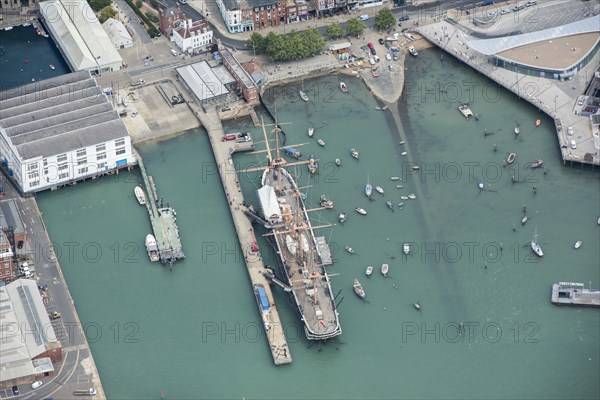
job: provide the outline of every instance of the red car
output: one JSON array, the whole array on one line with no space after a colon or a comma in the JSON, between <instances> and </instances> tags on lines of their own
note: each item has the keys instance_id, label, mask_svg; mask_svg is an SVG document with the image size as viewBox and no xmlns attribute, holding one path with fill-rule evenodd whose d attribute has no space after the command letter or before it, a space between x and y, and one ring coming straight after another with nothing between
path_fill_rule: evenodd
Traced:
<instances>
[{"instance_id":1,"label":"red car","mask_svg":"<svg viewBox=\"0 0 600 400\"><path fill-rule=\"evenodd\" d=\"M236 139L236 135L234 134L226 134L228 135L224 135L221 139L222 142L234 140Z\"/></svg>"}]
</instances>

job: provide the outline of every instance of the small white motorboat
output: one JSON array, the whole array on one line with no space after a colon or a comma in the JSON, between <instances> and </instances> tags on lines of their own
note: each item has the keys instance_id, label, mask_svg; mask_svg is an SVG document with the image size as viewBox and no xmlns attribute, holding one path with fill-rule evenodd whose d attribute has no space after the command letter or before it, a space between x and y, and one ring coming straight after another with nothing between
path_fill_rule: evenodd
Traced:
<instances>
[{"instance_id":1,"label":"small white motorboat","mask_svg":"<svg viewBox=\"0 0 600 400\"><path fill-rule=\"evenodd\" d=\"M359 154L358 151L353 148L351 150L350 148L350 153L353 158L357 159L359 158Z\"/></svg>"},{"instance_id":2,"label":"small white motorboat","mask_svg":"<svg viewBox=\"0 0 600 400\"><path fill-rule=\"evenodd\" d=\"M406 156L407 154L407 152L405 151L401 153L402 156Z\"/></svg>"},{"instance_id":3,"label":"small white motorboat","mask_svg":"<svg viewBox=\"0 0 600 400\"><path fill-rule=\"evenodd\" d=\"M403 252L408 255L410 252L410 247L408 243L404 243L403 248Z\"/></svg>"},{"instance_id":4,"label":"small white motorboat","mask_svg":"<svg viewBox=\"0 0 600 400\"><path fill-rule=\"evenodd\" d=\"M378 186L376 186L375 189L377 192L383 195L384 193L384 189L382 187Z\"/></svg>"},{"instance_id":5,"label":"small white motorboat","mask_svg":"<svg viewBox=\"0 0 600 400\"><path fill-rule=\"evenodd\" d=\"M323 194L320 198L320 205L325 208L330 209L334 207L334 204L332 200L328 199L326 195Z\"/></svg>"},{"instance_id":6,"label":"small white motorboat","mask_svg":"<svg viewBox=\"0 0 600 400\"><path fill-rule=\"evenodd\" d=\"M51 70L55 70L55 66L51 64L49 66Z\"/></svg>"},{"instance_id":7,"label":"small white motorboat","mask_svg":"<svg viewBox=\"0 0 600 400\"><path fill-rule=\"evenodd\" d=\"M367 185L366 183L365 189L365 193L367 197L370 197L372 193L372 186L369 181L369 177L368 175Z\"/></svg>"},{"instance_id":8,"label":"small white motorboat","mask_svg":"<svg viewBox=\"0 0 600 400\"><path fill-rule=\"evenodd\" d=\"M340 223L344 223L347 219L347 214L343 212L340 213L338 218Z\"/></svg>"},{"instance_id":9,"label":"small white motorboat","mask_svg":"<svg viewBox=\"0 0 600 400\"><path fill-rule=\"evenodd\" d=\"M349 253L351 254L355 254L355 252L353 248L349 246L345 246L345 250Z\"/></svg>"},{"instance_id":10,"label":"small white motorboat","mask_svg":"<svg viewBox=\"0 0 600 400\"><path fill-rule=\"evenodd\" d=\"M388 277L387 276L389 269L389 265L387 264L382 264L381 268L381 272L384 277Z\"/></svg>"},{"instance_id":11,"label":"small white motorboat","mask_svg":"<svg viewBox=\"0 0 600 400\"><path fill-rule=\"evenodd\" d=\"M358 207L354 210L356 210L356 212L362 215L366 215L367 213L367 211L365 209Z\"/></svg>"},{"instance_id":12,"label":"small white motorboat","mask_svg":"<svg viewBox=\"0 0 600 400\"><path fill-rule=\"evenodd\" d=\"M483 190L485 185L484 181L482 180L478 180L477 185L477 187L481 190Z\"/></svg>"},{"instance_id":13,"label":"small white motorboat","mask_svg":"<svg viewBox=\"0 0 600 400\"><path fill-rule=\"evenodd\" d=\"M335 163L337 166L341 166L342 162L341 159L337 158L335 159Z\"/></svg>"},{"instance_id":14,"label":"small white motorboat","mask_svg":"<svg viewBox=\"0 0 600 400\"><path fill-rule=\"evenodd\" d=\"M392 202L388 200L387 202L386 200L386 204L389 209L393 210L393 204Z\"/></svg>"},{"instance_id":15,"label":"small white motorboat","mask_svg":"<svg viewBox=\"0 0 600 400\"><path fill-rule=\"evenodd\" d=\"M413 170L419 170L420 168L420 167L415 165L415 166L412 167Z\"/></svg>"},{"instance_id":16,"label":"small white motorboat","mask_svg":"<svg viewBox=\"0 0 600 400\"><path fill-rule=\"evenodd\" d=\"M353 288L355 293L359 298L363 299L366 297L366 293L357 278L354 279Z\"/></svg>"},{"instance_id":17,"label":"small white motorboat","mask_svg":"<svg viewBox=\"0 0 600 400\"><path fill-rule=\"evenodd\" d=\"M159 261L160 256L159 253L158 247L155 239L153 235L149 234L148 234L146 238L145 243L148 255L151 261L154 262Z\"/></svg>"},{"instance_id":18,"label":"small white motorboat","mask_svg":"<svg viewBox=\"0 0 600 400\"><path fill-rule=\"evenodd\" d=\"M140 186L136 186L134 190L134 193L137 200L140 205L145 205L146 203L146 199L145 194L143 190Z\"/></svg>"},{"instance_id":19,"label":"small white motorboat","mask_svg":"<svg viewBox=\"0 0 600 400\"><path fill-rule=\"evenodd\" d=\"M408 200L409 199L408 196L401 196L401 198L400 196L401 200Z\"/></svg>"},{"instance_id":20,"label":"small white motorboat","mask_svg":"<svg viewBox=\"0 0 600 400\"><path fill-rule=\"evenodd\" d=\"M368 277L372 275L373 269L373 267L372 266L368 266L366 269L365 273Z\"/></svg>"},{"instance_id":21,"label":"small white motorboat","mask_svg":"<svg viewBox=\"0 0 600 400\"><path fill-rule=\"evenodd\" d=\"M512 164L514 161L516 157L516 153L510 153L508 156L507 160L506 160L508 164Z\"/></svg>"},{"instance_id":22,"label":"small white motorboat","mask_svg":"<svg viewBox=\"0 0 600 400\"><path fill-rule=\"evenodd\" d=\"M413 193L412 193L407 196L409 200L410 199L412 200L416 199L416 195Z\"/></svg>"},{"instance_id":23,"label":"small white motorboat","mask_svg":"<svg viewBox=\"0 0 600 400\"><path fill-rule=\"evenodd\" d=\"M399 143L400 145L404 145L405 143L405 141L400 141Z\"/></svg>"},{"instance_id":24,"label":"small white motorboat","mask_svg":"<svg viewBox=\"0 0 600 400\"><path fill-rule=\"evenodd\" d=\"M320 146L324 147L325 145L325 144L324 140L320 139L318 139L317 142Z\"/></svg>"},{"instance_id":25,"label":"small white motorboat","mask_svg":"<svg viewBox=\"0 0 600 400\"><path fill-rule=\"evenodd\" d=\"M421 311L421 306L419 302L417 302L413 304L413 307L417 310Z\"/></svg>"},{"instance_id":26,"label":"small white motorboat","mask_svg":"<svg viewBox=\"0 0 600 400\"><path fill-rule=\"evenodd\" d=\"M574 248L577 249L579 249L581 247L582 243L582 242L583 241L579 240L574 244Z\"/></svg>"},{"instance_id":27,"label":"small white motorboat","mask_svg":"<svg viewBox=\"0 0 600 400\"><path fill-rule=\"evenodd\" d=\"M539 168L542 166L544 160L538 159L534 161L531 166L532 169Z\"/></svg>"},{"instance_id":28,"label":"small white motorboat","mask_svg":"<svg viewBox=\"0 0 600 400\"><path fill-rule=\"evenodd\" d=\"M400 180L400 177L394 176L395 177L390 177L391 182L392 181L396 181Z\"/></svg>"},{"instance_id":29,"label":"small white motorboat","mask_svg":"<svg viewBox=\"0 0 600 400\"><path fill-rule=\"evenodd\" d=\"M397 190L398 189L402 189L403 187L403 185L396 185Z\"/></svg>"},{"instance_id":30,"label":"small white motorboat","mask_svg":"<svg viewBox=\"0 0 600 400\"><path fill-rule=\"evenodd\" d=\"M305 92L301 90L300 89L299 94L300 96L303 101L308 102L309 100L309 99Z\"/></svg>"},{"instance_id":31,"label":"small white motorboat","mask_svg":"<svg viewBox=\"0 0 600 400\"><path fill-rule=\"evenodd\" d=\"M314 128L312 127L310 128L308 128L308 132L307 132L309 137L313 137L314 133Z\"/></svg>"},{"instance_id":32,"label":"small white motorboat","mask_svg":"<svg viewBox=\"0 0 600 400\"><path fill-rule=\"evenodd\" d=\"M399 206L400 208L404 206L404 204L405 203L401 202L398 204L398 208Z\"/></svg>"},{"instance_id":33,"label":"small white motorboat","mask_svg":"<svg viewBox=\"0 0 600 400\"><path fill-rule=\"evenodd\" d=\"M524 216L521 220L522 225L526 225L524 224L528 221L528 217L526 216Z\"/></svg>"},{"instance_id":34,"label":"small white motorboat","mask_svg":"<svg viewBox=\"0 0 600 400\"><path fill-rule=\"evenodd\" d=\"M516 136L517 135L520 133L520 129L518 126L514 128L514 132Z\"/></svg>"},{"instance_id":35,"label":"small white motorboat","mask_svg":"<svg viewBox=\"0 0 600 400\"><path fill-rule=\"evenodd\" d=\"M346 84L344 82L340 82L340 90L344 93L348 93L348 89Z\"/></svg>"}]
</instances>

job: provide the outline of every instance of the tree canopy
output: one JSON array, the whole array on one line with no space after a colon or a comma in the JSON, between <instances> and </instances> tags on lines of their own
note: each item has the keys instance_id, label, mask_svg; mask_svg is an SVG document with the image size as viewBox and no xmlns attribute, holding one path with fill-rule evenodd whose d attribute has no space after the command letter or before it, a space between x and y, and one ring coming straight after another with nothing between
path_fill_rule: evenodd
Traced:
<instances>
[{"instance_id":1,"label":"tree canopy","mask_svg":"<svg viewBox=\"0 0 600 400\"><path fill-rule=\"evenodd\" d=\"M396 19L394 15L391 10L387 8L382 8L376 16L374 25L377 30L382 31L390 27L393 27L396 23Z\"/></svg>"},{"instance_id":2,"label":"tree canopy","mask_svg":"<svg viewBox=\"0 0 600 400\"><path fill-rule=\"evenodd\" d=\"M99 21L102 23L111 18L116 17L117 13L111 6L107 6L100 10L100 14Z\"/></svg>"},{"instance_id":3,"label":"tree canopy","mask_svg":"<svg viewBox=\"0 0 600 400\"><path fill-rule=\"evenodd\" d=\"M346 23L346 32L350 35L355 36L359 36L364 32L365 28L365 27L364 23L357 18L350 18Z\"/></svg>"},{"instance_id":4,"label":"tree canopy","mask_svg":"<svg viewBox=\"0 0 600 400\"><path fill-rule=\"evenodd\" d=\"M254 32L246 43L246 47L261 52L265 51L272 61L281 61L298 60L321 52L325 44L323 37L316 29L310 29L300 32L294 31L288 34L280 35L270 32L264 38L260 33Z\"/></svg>"},{"instance_id":5,"label":"tree canopy","mask_svg":"<svg viewBox=\"0 0 600 400\"><path fill-rule=\"evenodd\" d=\"M112 4L112 0L89 0L89 4L92 9L97 12Z\"/></svg>"},{"instance_id":6,"label":"tree canopy","mask_svg":"<svg viewBox=\"0 0 600 400\"><path fill-rule=\"evenodd\" d=\"M331 23L327 28L327 36L332 39L337 38L343 36L344 32L339 23Z\"/></svg>"}]
</instances>

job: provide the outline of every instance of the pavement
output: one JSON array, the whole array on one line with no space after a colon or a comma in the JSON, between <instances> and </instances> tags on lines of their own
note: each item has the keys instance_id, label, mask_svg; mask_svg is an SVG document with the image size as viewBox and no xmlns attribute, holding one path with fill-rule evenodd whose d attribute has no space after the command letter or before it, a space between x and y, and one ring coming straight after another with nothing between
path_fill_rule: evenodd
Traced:
<instances>
[{"instance_id":1,"label":"pavement","mask_svg":"<svg viewBox=\"0 0 600 400\"><path fill-rule=\"evenodd\" d=\"M58 311L62 314L60 319L51 320L52 326L63 347L63 361L54 365L55 371L54 376L41 379L44 383L39 389L32 390L29 385L19 385L21 395L13 396L10 388L0 390L0 399L39 399L49 397L57 399L68 399L73 398L73 390L95 388L98 393L95 399L106 399L98 373L71 296L43 222L41 213L34 198L22 198L11 184L7 182L4 176L0 174L0 180L4 182L5 194L4 199L14 198L27 232L27 240L19 255L29 256L33 261L33 266L29 266L35 273L35 279L40 286L49 285L47 307L48 312Z\"/></svg>"}]
</instances>

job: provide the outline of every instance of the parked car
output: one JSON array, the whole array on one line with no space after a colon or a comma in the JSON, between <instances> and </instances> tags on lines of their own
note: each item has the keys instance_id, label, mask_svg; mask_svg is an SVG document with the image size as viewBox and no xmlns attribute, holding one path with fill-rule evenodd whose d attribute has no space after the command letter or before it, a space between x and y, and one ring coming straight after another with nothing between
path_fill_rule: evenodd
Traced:
<instances>
[{"instance_id":1,"label":"parked car","mask_svg":"<svg viewBox=\"0 0 600 400\"><path fill-rule=\"evenodd\" d=\"M383 38L379 38L378 41L380 45L384 45L385 42Z\"/></svg>"},{"instance_id":2,"label":"parked car","mask_svg":"<svg viewBox=\"0 0 600 400\"><path fill-rule=\"evenodd\" d=\"M372 57L371 59L370 57L369 62L371 65L375 65L375 61Z\"/></svg>"},{"instance_id":3,"label":"parked car","mask_svg":"<svg viewBox=\"0 0 600 400\"><path fill-rule=\"evenodd\" d=\"M16 385L12 387L12 392L14 396L16 396L20 394L20 389L19 391L18 385L17 387Z\"/></svg>"},{"instance_id":4,"label":"parked car","mask_svg":"<svg viewBox=\"0 0 600 400\"><path fill-rule=\"evenodd\" d=\"M406 16L403 16L398 19L400 23L401 22L409 20L409 16L405 15Z\"/></svg>"},{"instance_id":5,"label":"parked car","mask_svg":"<svg viewBox=\"0 0 600 400\"><path fill-rule=\"evenodd\" d=\"M380 58L376 55L375 54L374 58L376 62L380 62Z\"/></svg>"},{"instance_id":6,"label":"parked car","mask_svg":"<svg viewBox=\"0 0 600 400\"><path fill-rule=\"evenodd\" d=\"M222 142L234 140L236 139L236 135L234 134L226 134L228 135L224 135L221 139Z\"/></svg>"},{"instance_id":7,"label":"parked car","mask_svg":"<svg viewBox=\"0 0 600 400\"><path fill-rule=\"evenodd\" d=\"M502 9L500 12L501 15L509 14L510 13L510 9L506 8L507 9Z\"/></svg>"},{"instance_id":8,"label":"parked car","mask_svg":"<svg viewBox=\"0 0 600 400\"><path fill-rule=\"evenodd\" d=\"M572 127L568 127L567 130L567 134L570 136L574 135L573 134L573 129Z\"/></svg>"},{"instance_id":9,"label":"parked car","mask_svg":"<svg viewBox=\"0 0 600 400\"><path fill-rule=\"evenodd\" d=\"M23 240L19 240L21 241L18 241L17 245L17 249L22 249L22 248L24 244Z\"/></svg>"},{"instance_id":10,"label":"parked car","mask_svg":"<svg viewBox=\"0 0 600 400\"><path fill-rule=\"evenodd\" d=\"M527 7L529 7L537 4L537 1L535 0L530 0L524 5Z\"/></svg>"},{"instance_id":11,"label":"parked car","mask_svg":"<svg viewBox=\"0 0 600 400\"><path fill-rule=\"evenodd\" d=\"M55 311L50 314L49 315L49 316L51 320L58 319L61 317L61 313L57 311Z\"/></svg>"},{"instance_id":12,"label":"parked car","mask_svg":"<svg viewBox=\"0 0 600 400\"><path fill-rule=\"evenodd\" d=\"M139 114L137 113L139 112L135 111L131 113L131 117L135 117Z\"/></svg>"},{"instance_id":13,"label":"parked car","mask_svg":"<svg viewBox=\"0 0 600 400\"><path fill-rule=\"evenodd\" d=\"M386 60L391 61L392 59L391 55L388 53L385 55Z\"/></svg>"},{"instance_id":14,"label":"parked car","mask_svg":"<svg viewBox=\"0 0 600 400\"><path fill-rule=\"evenodd\" d=\"M31 386L32 389L36 389L42 386L43 384L43 382L41 381L35 381Z\"/></svg>"},{"instance_id":15,"label":"parked car","mask_svg":"<svg viewBox=\"0 0 600 400\"><path fill-rule=\"evenodd\" d=\"M577 105L582 106L584 103L584 98L579 98L577 102Z\"/></svg>"},{"instance_id":16,"label":"parked car","mask_svg":"<svg viewBox=\"0 0 600 400\"><path fill-rule=\"evenodd\" d=\"M572 149L576 149L577 147L575 140L571 140L570 143L570 145Z\"/></svg>"}]
</instances>

